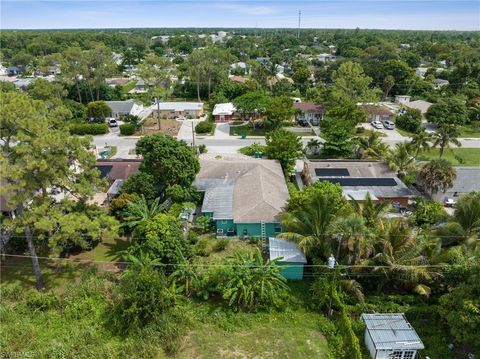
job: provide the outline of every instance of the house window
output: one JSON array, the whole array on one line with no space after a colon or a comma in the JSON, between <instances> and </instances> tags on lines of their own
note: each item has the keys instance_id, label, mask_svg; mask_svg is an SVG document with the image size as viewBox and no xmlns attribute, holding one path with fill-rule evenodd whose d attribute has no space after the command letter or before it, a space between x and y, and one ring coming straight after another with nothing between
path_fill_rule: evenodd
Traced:
<instances>
[{"instance_id":1,"label":"house window","mask_svg":"<svg viewBox=\"0 0 480 359\"><path fill-rule=\"evenodd\" d=\"M403 357L403 359L413 359L415 354L415 351L405 351Z\"/></svg>"},{"instance_id":2,"label":"house window","mask_svg":"<svg viewBox=\"0 0 480 359\"><path fill-rule=\"evenodd\" d=\"M227 224L227 220L222 220L221 223L223 224Z\"/></svg>"},{"instance_id":3,"label":"house window","mask_svg":"<svg viewBox=\"0 0 480 359\"><path fill-rule=\"evenodd\" d=\"M403 351L394 351L392 355L391 354L391 359L402 359Z\"/></svg>"},{"instance_id":4,"label":"house window","mask_svg":"<svg viewBox=\"0 0 480 359\"><path fill-rule=\"evenodd\" d=\"M275 225L274 229L275 233L280 233L282 230L281 225L279 223L275 223Z\"/></svg>"},{"instance_id":5,"label":"house window","mask_svg":"<svg viewBox=\"0 0 480 359\"><path fill-rule=\"evenodd\" d=\"M456 197L458 197L458 192L454 192L453 196Z\"/></svg>"}]
</instances>

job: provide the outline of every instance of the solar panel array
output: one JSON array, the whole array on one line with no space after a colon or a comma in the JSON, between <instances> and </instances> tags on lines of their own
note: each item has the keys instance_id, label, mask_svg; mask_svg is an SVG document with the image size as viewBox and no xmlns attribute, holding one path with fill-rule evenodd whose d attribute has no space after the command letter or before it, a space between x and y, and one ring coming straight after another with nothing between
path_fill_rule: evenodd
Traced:
<instances>
[{"instance_id":1,"label":"solar panel array","mask_svg":"<svg viewBox=\"0 0 480 359\"><path fill-rule=\"evenodd\" d=\"M343 186L379 186L390 187L397 186L397 183L394 178L356 178L348 177L346 178L321 178L321 180L326 181L333 183L337 183Z\"/></svg>"},{"instance_id":2,"label":"solar panel array","mask_svg":"<svg viewBox=\"0 0 480 359\"><path fill-rule=\"evenodd\" d=\"M315 170L315 174L319 177L346 177L350 176L349 172L347 168L316 168Z\"/></svg>"},{"instance_id":3,"label":"solar panel array","mask_svg":"<svg viewBox=\"0 0 480 359\"><path fill-rule=\"evenodd\" d=\"M100 178L104 178L109 174L113 167L112 165L98 165L96 166L100 173Z\"/></svg>"}]
</instances>

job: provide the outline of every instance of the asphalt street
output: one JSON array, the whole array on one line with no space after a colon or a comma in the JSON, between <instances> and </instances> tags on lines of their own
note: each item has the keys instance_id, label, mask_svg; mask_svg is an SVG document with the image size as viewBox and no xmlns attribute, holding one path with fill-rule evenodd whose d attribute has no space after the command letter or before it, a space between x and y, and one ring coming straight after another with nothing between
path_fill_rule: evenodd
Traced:
<instances>
[{"instance_id":1,"label":"asphalt street","mask_svg":"<svg viewBox=\"0 0 480 359\"><path fill-rule=\"evenodd\" d=\"M207 146L209 153L236 153L240 148L256 143L265 144L264 138L250 138L242 139L238 137L228 136L228 125L223 123L213 136L209 137L203 136L195 136L195 145L203 144ZM110 146L117 146L116 158L127 158L132 156L131 152L134 148L139 137L120 137L118 128L113 128L109 134L97 136L94 136L92 143L97 147ZM405 141L410 138L404 137L395 130L387 130L381 129L380 131L387 135L381 139L387 144L392 147L397 143ZM192 133L190 120L183 123L178 137L189 144L192 144ZM473 139L459 139L463 147L471 147L480 148L480 137ZM301 138L305 146L311 138ZM367 125L367 128L372 129L372 127ZM321 142L323 139L318 138Z\"/></svg>"}]
</instances>

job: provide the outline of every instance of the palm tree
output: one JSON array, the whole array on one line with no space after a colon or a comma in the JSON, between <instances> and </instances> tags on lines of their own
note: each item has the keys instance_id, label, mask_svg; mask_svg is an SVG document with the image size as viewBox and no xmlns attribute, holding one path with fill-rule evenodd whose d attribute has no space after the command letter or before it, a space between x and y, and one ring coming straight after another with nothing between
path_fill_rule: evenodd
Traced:
<instances>
[{"instance_id":1,"label":"palm tree","mask_svg":"<svg viewBox=\"0 0 480 359\"><path fill-rule=\"evenodd\" d=\"M414 135L410 143L410 148L415 154L415 158L419 156L417 155L422 151L428 150L430 147L430 143L432 140L432 134L428 133L423 127L419 132Z\"/></svg>"},{"instance_id":2,"label":"palm tree","mask_svg":"<svg viewBox=\"0 0 480 359\"><path fill-rule=\"evenodd\" d=\"M454 215L455 219L463 228L468 233L480 233L480 192L470 192L459 199L457 203Z\"/></svg>"},{"instance_id":3,"label":"palm tree","mask_svg":"<svg viewBox=\"0 0 480 359\"><path fill-rule=\"evenodd\" d=\"M185 295L188 297L192 295L194 290L199 286L200 282L199 277L197 273L197 266L190 261L186 259L182 252L179 249L177 252L179 260L179 264L177 269L172 273L171 278L176 282L180 283L179 289L184 290Z\"/></svg>"},{"instance_id":4,"label":"palm tree","mask_svg":"<svg viewBox=\"0 0 480 359\"><path fill-rule=\"evenodd\" d=\"M337 259L340 262L344 262L348 264L357 264L362 259L369 257L372 252L372 248L371 243L368 238L368 230L365 225L363 217L355 214L347 217L342 217L337 220L334 225L335 236L338 240Z\"/></svg>"},{"instance_id":5,"label":"palm tree","mask_svg":"<svg viewBox=\"0 0 480 359\"><path fill-rule=\"evenodd\" d=\"M457 129L455 125L442 125L435 134L433 143L432 147L439 147L439 157L442 158L445 148L451 149L450 142L458 147L462 146L459 140L458 141L459 134Z\"/></svg>"},{"instance_id":6,"label":"palm tree","mask_svg":"<svg viewBox=\"0 0 480 359\"><path fill-rule=\"evenodd\" d=\"M453 182L456 178L456 172L451 163L444 159L437 159L429 162L422 166L418 173L418 177L430 194L436 193L440 190L444 193L447 189L453 187Z\"/></svg>"},{"instance_id":7,"label":"palm tree","mask_svg":"<svg viewBox=\"0 0 480 359\"><path fill-rule=\"evenodd\" d=\"M430 294L430 289L426 284L433 278L439 274L426 266L429 258L423 255L423 245L418 240L405 220L401 219L390 222L380 239L376 245L376 249L377 253L371 261L376 265L374 271L383 273L387 279L393 279L395 282L400 283L407 289L412 289L419 294L427 296Z\"/></svg>"},{"instance_id":8,"label":"palm tree","mask_svg":"<svg viewBox=\"0 0 480 359\"><path fill-rule=\"evenodd\" d=\"M388 148L386 144L381 141L379 132L371 132L367 138L361 138L360 143L361 157L366 157L374 159L381 160L385 158L388 152Z\"/></svg>"},{"instance_id":9,"label":"palm tree","mask_svg":"<svg viewBox=\"0 0 480 359\"><path fill-rule=\"evenodd\" d=\"M326 258L337 248L336 242L330 234L335 220L338 213L338 209L334 208L335 205L328 194L314 193L310 201L303 207L291 212L286 212L282 218L282 224L287 230L279 237L295 242L310 255L319 255Z\"/></svg>"},{"instance_id":10,"label":"palm tree","mask_svg":"<svg viewBox=\"0 0 480 359\"><path fill-rule=\"evenodd\" d=\"M141 196L133 201L129 201L125 210L124 211L124 225L128 228L133 229L143 222L153 217L157 214L165 210L165 205L160 203L160 198L156 198L151 204L148 203L143 194Z\"/></svg>"},{"instance_id":11,"label":"palm tree","mask_svg":"<svg viewBox=\"0 0 480 359\"><path fill-rule=\"evenodd\" d=\"M402 179L409 173L413 171L415 167L415 159L410 155L409 150L409 146L407 142L397 143L394 150L389 154L388 163L391 169L396 170L399 178Z\"/></svg>"},{"instance_id":12,"label":"palm tree","mask_svg":"<svg viewBox=\"0 0 480 359\"><path fill-rule=\"evenodd\" d=\"M381 217L391 206L389 202L383 202L375 203L372 199L369 192L363 202L356 201L351 195L349 204L350 203L354 209L354 213L361 215L365 221L365 225L369 228L383 228L383 222Z\"/></svg>"},{"instance_id":13,"label":"palm tree","mask_svg":"<svg viewBox=\"0 0 480 359\"><path fill-rule=\"evenodd\" d=\"M310 139L306 146L310 153L314 155L317 154L319 149L321 145L321 142L317 139L313 138L315 139Z\"/></svg>"}]
</instances>

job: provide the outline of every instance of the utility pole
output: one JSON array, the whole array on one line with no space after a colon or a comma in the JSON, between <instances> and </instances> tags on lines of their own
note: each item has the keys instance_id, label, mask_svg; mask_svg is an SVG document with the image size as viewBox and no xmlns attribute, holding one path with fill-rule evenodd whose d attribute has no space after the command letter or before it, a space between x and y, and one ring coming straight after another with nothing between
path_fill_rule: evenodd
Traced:
<instances>
[{"instance_id":1,"label":"utility pole","mask_svg":"<svg viewBox=\"0 0 480 359\"><path fill-rule=\"evenodd\" d=\"M300 36L300 32L301 18L301 10L299 10L298 15L298 23L297 38L301 37Z\"/></svg>"},{"instance_id":2,"label":"utility pole","mask_svg":"<svg viewBox=\"0 0 480 359\"><path fill-rule=\"evenodd\" d=\"M156 97L158 98L155 98L155 99L157 106L157 124L159 132L161 130L160 123L160 98Z\"/></svg>"},{"instance_id":3,"label":"utility pole","mask_svg":"<svg viewBox=\"0 0 480 359\"><path fill-rule=\"evenodd\" d=\"M197 151L196 152L195 142L195 137L194 124L194 120L191 120L192 126L192 148L195 154Z\"/></svg>"}]
</instances>

